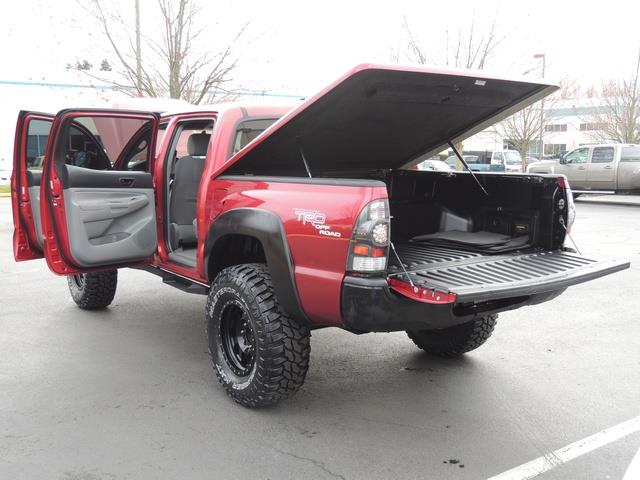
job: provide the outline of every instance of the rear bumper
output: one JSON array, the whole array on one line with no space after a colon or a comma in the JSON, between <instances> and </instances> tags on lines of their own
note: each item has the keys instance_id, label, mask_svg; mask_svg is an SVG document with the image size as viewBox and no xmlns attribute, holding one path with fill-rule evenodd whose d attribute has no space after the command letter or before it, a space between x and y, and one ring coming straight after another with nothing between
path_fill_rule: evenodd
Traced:
<instances>
[{"instance_id":1,"label":"rear bumper","mask_svg":"<svg viewBox=\"0 0 640 480\"><path fill-rule=\"evenodd\" d=\"M393 292L384 278L345 277L343 284L341 309L343 322L346 328L358 332L381 332L411 330L439 329L457 325L482 316L514 309L524 306L537 304L550 300L563 292L565 288L534 294L472 303L432 304L415 301Z\"/></svg>"}]
</instances>

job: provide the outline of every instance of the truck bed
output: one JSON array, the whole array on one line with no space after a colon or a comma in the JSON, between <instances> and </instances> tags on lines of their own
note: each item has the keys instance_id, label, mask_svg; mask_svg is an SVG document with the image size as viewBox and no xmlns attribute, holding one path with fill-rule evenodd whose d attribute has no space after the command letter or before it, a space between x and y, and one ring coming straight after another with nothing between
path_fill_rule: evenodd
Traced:
<instances>
[{"instance_id":1,"label":"truck bed","mask_svg":"<svg viewBox=\"0 0 640 480\"><path fill-rule=\"evenodd\" d=\"M411 281L415 286L449 292L456 293L458 302L482 301L556 291L610 273L627 268L629 262L611 261L597 261L572 253L560 250L552 251L533 249L505 254L489 255L470 248L407 242L394 245ZM399 280L409 281L396 256L390 258L389 275Z\"/></svg>"}]
</instances>

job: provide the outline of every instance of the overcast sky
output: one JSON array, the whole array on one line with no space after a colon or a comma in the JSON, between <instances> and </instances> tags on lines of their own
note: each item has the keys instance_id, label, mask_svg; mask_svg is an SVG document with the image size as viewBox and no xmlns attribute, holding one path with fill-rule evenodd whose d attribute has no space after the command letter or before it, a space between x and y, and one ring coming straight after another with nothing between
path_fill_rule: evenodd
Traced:
<instances>
[{"instance_id":1,"label":"overcast sky","mask_svg":"<svg viewBox=\"0 0 640 480\"><path fill-rule=\"evenodd\" d=\"M354 65L365 61L390 62L392 50L399 50L402 61L406 40L401 27L404 15L434 63L441 62L446 28L453 37L460 28L467 29L473 16L479 30L486 30L497 12L499 35L507 37L487 66L487 70L519 75L528 70L534 75L540 75L540 63L532 57L537 53L546 53L548 78L574 77L584 84L598 84L602 77L619 77L630 70L635 52L640 48L640 2L613 0L603 2L537 1L533 2L459 1L434 2L397 0L380 2L372 1L207 1L202 0L203 7L198 20L205 29L201 37L201 46L215 51L227 44L244 22L251 21L249 30L236 49L243 55L235 76L239 86L285 93L310 94ZM0 23L1 60L0 80L43 80L54 81L65 78L64 69L67 63L86 58L97 66L104 57L113 61L114 57L96 24L73 0L44 1L23 0L4 3ZM142 32L153 37L159 30L155 0L141 0L143 19ZM115 3L127 20L133 16L133 0L103 0L104 4Z\"/></svg>"}]
</instances>

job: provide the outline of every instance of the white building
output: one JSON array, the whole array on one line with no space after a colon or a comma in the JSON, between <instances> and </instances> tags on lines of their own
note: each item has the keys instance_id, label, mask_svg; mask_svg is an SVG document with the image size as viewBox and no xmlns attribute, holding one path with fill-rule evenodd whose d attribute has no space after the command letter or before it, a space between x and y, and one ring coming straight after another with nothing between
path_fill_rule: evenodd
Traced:
<instances>
[{"instance_id":1,"label":"white building","mask_svg":"<svg viewBox=\"0 0 640 480\"><path fill-rule=\"evenodd\" d=\"M593 98L578 98L564 100L554 103L552 107L545 109L545 125L542 137L544 155L551 155L571 150L585 144L600 143L595 136L599 126L593 117L604 112L604 107L596 105L597 100ZM493 151L513 148L507 139L502 136L497 128L492 127L466 140L463 145L465 151ZM534 157L538 157L539 147L539 137L530 143L529 154Z\"/></svg>"}]
</instances>

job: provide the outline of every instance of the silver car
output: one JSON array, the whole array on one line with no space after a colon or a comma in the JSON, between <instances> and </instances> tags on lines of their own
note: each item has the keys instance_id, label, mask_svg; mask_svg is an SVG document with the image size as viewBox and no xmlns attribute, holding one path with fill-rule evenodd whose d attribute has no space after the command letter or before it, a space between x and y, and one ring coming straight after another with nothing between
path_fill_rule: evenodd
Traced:
<instances>
[{"instance_id":1,"label":"silver car","mask_svg":"<svg viewBox=\"0 0 640 480\"><path fill-rule=\"evenodd\" d=\"M564 174L568 179L574 193L614 192L619 193L640 193L640 145L634 144L600 144L581 147L568 152L557 160L538 162L529 166L526 172L535 173L543 173Z\"/></svg>"}]
</instances>

